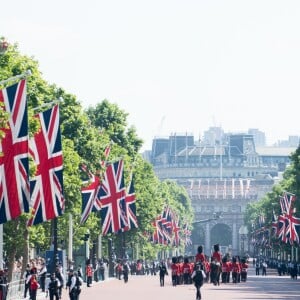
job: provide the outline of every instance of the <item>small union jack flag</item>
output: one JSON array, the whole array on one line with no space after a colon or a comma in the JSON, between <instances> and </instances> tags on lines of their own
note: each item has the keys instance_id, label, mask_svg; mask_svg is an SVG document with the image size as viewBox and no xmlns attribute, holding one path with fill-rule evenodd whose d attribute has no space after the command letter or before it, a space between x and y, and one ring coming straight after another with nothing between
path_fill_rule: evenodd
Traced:
<instances>
[{"instance_id":1,"label":"small union jack flag","mask_svg":"<svg viewBox=\"0 0 300 300\"><path fill-rule=\"evenodd\" d=\"M26 80L21 80L20 82L4 89L0 90L0 103L2 103L4 111L8 113L8 123L6 128L1 128L1 131L4 132L4 138L0 142L0 224L16 218L24 212L29 212L29 201L30 197L29 178L28 147L28 120L27 111L26 88Z\"/></svg>"},{"instance_id":2,"label":"small union jack flag","mask_svg":"<svg viewBox=\"0 0 300 300\"><path fill-rule=\"evenodd\" d=\"M101 182L100 175L95 175L90 171L88 170L87 166L83 164L81 167L84 172L88 175L89 179L88 181L82 183L88 185L86 186L81 188L82 194L82 210L81 223L84 223L87 219L90 213L92 212L96 212L101 210L101 205L99 191L100 193ZM104 154L105 160L100 160L100 165L105 168L106 161L110 153L111 147L110 143L105 149Z\"/></svg>"},{"instance_id":3,"label":"small union jack flag","mask_svg":"<svg viewBox=\"0 0 300 300\"><path fill-rule=\"evenodd\" d=\"M89 215L92 211L99 211L101 208L101 204L99 194L101 185L101 181L99 177L94 175L89 171L87 171L87 169L85 165L83 165L81 169L85 170L89 177L89 181L87 182L87 186L81 188L82 200L82 210L81 223L84 223L87 219Z\"/></svg>"},{"instance_id":4,"label":"small union jack flag","mask_svg":"<svg viewBox=\"0 0 300 300\"><path fill-rule=\"evenodd\" d=\"M63 214L64 208L63 183L63 160L61 138L59 122L59 108L57 104L54 107L39 114L35 117L39 120L41 128L30 141L30 153L32 156L37 167L35 177L30 180L31 202L31 206L33 210L33 215L27 224L29 226L41 223L55 218Z\"/></svg>"},{"instance_id":5,"label":"small union jack flag","mask_svg":"<svg viewBox=\"0 0 300 300\"><path fill-rule=\"evenodd\" d=\"M101 212L102 234L105 235L109 233L115 233L120 231L128 226L128 221L126 215L126 204L125 200L126 192L124 184L124 177L123 172L124 164L123 159L112 164L108 165L101 185L100 192Z\"/></svg>"}]
</instances>

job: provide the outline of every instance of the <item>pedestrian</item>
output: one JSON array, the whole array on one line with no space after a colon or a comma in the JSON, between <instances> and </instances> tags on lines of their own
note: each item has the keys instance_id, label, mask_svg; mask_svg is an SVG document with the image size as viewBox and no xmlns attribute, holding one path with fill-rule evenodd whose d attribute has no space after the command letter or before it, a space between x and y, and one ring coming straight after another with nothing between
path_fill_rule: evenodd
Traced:
<instances>
[{"instance_id":1,"label":"pedestrian","mask_svg":"<svg viewBox=\"0 0 300 300\"><path fill-rule=\"evenodd\" d=\"M128 277L130 269L129 266L128 262L124 262L123 265L122 269L123 271L123 278L125 283L129 282L128 281Z\"/></svg>"},{"instance_id":2,"label":"pedestrian","mask_svg":"<svg viewBox=\"0 0 300 300\"><path fill-rule=\"evenodd\" d=\"M39 280L42 292L45 292L45 284L46 280L47 268L45 263L43 262L40 270L38 274L39 278Z\"/></svg>"},{"instance_id":3,"label":"pedestrian","mask_svg":"<svg viewBox=\"0 0 300 300\"><path fill-rule=\"evenodd\" d=\"M99 276L101 281L104 281L105 279L105 268L104 261L102 260L100 260L99 265Z\"/></svg>"},{"instance_id":4,"label":"pedestrian","mask_svg":"<svg viewBox=\"0 0 300 300\"><path fill-rule=\"evenodd\" d=\"M24 274L24 278L23 276L25 284L24 291L24 298L28 297L27 296L27 292L29 292L30 293L29 278L31 274L31 271L29 263L28 265L27 263L25 272Z\"/></svg>"},{"instance_id":5,"label":"pedestrian","mask_svg":"<svg viewBox=\"0 0 300 300\"><path fill-rule=\"evenodd\" d=\"M165 274L166 275L168 275L168 273L166 265L164 261L161 261L161 264L159 266L159 270L160 286L163 287L164 285Z\"/></svg>"},{"instance_id":6,"label":"pedestrian","mask_svg":"<svg viewBox=\"0 0 300 300\"><path fill-rule=\"evenodd\" d=\"M260 275L260 263L258 259L257 258L255 266L256 274L256 275Z\"/></svg>"},{"instance_id":7,"label":"pedestrian","mask_svg":"<svg viewBox=\"0 0 300 300\"><path fill-rule=\"evenodd\" d=\"M58 266L57 265L55 272L55 274L56 280L57 278L60 284L58 288L59 299L60 298L61 300L62 294L62 289L64 285L64 276L62 272L60 267Z\"/></svg>"},{"instance_id":8,"label":"pedestrian","mask_svg":"<svg viewBox=\"0 0 300 300\"><path fill-rule=\"evenodd\" d=\"M198 262L195 266L195 270L193 272L191 276L192 280L193 281L196 288L196 299L199 300L201 299L201 292L200 290L203 284L204 280L206 277L205 273L203 270L203 264L199 263Z\"/></svg>"},{"instance_id":9,"label":"pedestrian","mask_svg":"<svg viewBox=\"0 0 300 300\"><path fill-rule=\"evenodd\" d=\"M61 299L60 298L59 292L60 282L57 278L56 279L55 273L52 273L50 277L50 281L48 283L46 295L46 299L49 294L49 296L50 300L53 300L55 298L57 300Z\"/></svg>"},{"instance_id":10,"label":"pedestrian","mask_svg":"<svg viewBox=\"0 0 300 300\"><path fill-rule=\"evenodd\" d=\"M92 283L93 270L92 265L93 264L87 264L86 269L86 277L87 287L90 287Z\"/></svg>"},{"instance_id":11,"label":"pedestrian","mask_svg":"<svg viewBox=\"0 0 300 300\"><path fill-rule=\"evenodd\" d=\"M30 287L29 286L30 292L30 299L32 300L36 300L37 295L37 291L40 286L37 280L36 274L34 273L30 275L29 285Z\"/></svg>"},{"instance_id":12,"label":"pedestrian","mask_svg":"<svg viewBox=\"0 0 300 300\"><path fill-rule=\"evenodd\" d=\"M78 274L77 272L73 272L73 274L71 278L71 281L69 290L69 294L70 300L79 300L79 296L81 292L81 286L83 282L82 278L78 276Z\"/></svg>"},{"instance_id":13,"label":"pedestrian","mask_svg":"<svg viewBox=\"0 0 300 300\"><path fill-rule=\"evenodd\" d=\"M262 267L262 275L264 276L268 275L266 273L267 267L267 263L264 261L263 260Z\"/></svg>"}]
</instances>

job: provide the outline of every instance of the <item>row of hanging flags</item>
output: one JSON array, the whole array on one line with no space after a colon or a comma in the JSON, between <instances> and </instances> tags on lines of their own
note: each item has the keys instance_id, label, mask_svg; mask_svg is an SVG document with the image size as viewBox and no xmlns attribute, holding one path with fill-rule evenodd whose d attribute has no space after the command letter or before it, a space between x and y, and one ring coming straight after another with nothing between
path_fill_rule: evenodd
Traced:
<instances>
[{"instance_id":1,"label":"row of hanging flags","mask_svg":"<svg viewBox=\"0 0 300 300\"><path fill-rule=\"evenodd\" d=\"M177 246L181 245L182 243L187 246L192 244L191 237L191 232L187 223L186 223L181 227L179 223L179 219L175 212L168 206L166 206L161 213L155 219L152 223L154 230L152 234L148 236L150 241L156 244L168 245Z\"/></svg>"},{"instance_id":2,"label":"row of hanging flags","mask_svg":"<svg viewBox=\"0 0 300 300\"><path fill-rule=\"evenodd\" d=\"M272 223L270 224L265 224L265 220L264 216L260 216L258 222L260 228L252 232L252 243L257 246L271 247L270 240L271 237L275 238L279 242L290 243L291 246L295 243L300 244L300 218L295 216L295 210L294 205L297 197L293 194L288 192L284 192L284 193L279 199L280 206L281 210L280 215L277 216L273 210Z\"/></svg>"},{"instance_id":3,"label":"row of hanging flags","mask_svg":"<svg viewBox=\"0 0 300 300\"><path fill-rule=\"evenodd\" d=\"M40 129L33 137L29 139L26 88L26 80L24 79L0 91L0 107L8 114L7 126L0 129L5 133L0 142L0 225L16 218L23 213L32 213L26 225L31 226L45 222L60 216L64 213L65 203L63 192L63 159L59 118L59 106L55 105L51 108L35 115L40 125ZM124 161L120 160L110 164L106 162L112 146L108 145L104 151L105 160L100 162L101 166L106 168L103 174L94 174L83 164L82 169L88 176L88 180L84 182L81 189L82 199L82 207L81 224L85 223L91 212L100 212L102 229L102 234L124 232L138 227L136 212L136 200L132 173L130 183L127 189L124 184ZM191 232L187 223L180 227L178 217L168 205L153 222L154 232L149 235L149 240L157 244L178 246L183 242L186 246L191 244ZM33 159L36 169L34 177L30 178L29 173L29 157Z\"/></svg>"},{"instance_id":4,"label":"row of hanging flags","mask_svg":"<svg viewBox=\"0 0 300 300\"><path fill-rule=\"evenodd\" d=\"M29 139L28 128L27 101L26 91L26 80L24 79L15 84L0 90L0 107L8 114L8 121L5 127L0 129L5 133L0 142L0 224L17 218L23 213L32 213L27 225L30 226L35 225L56 218L64 213L65 201L63 194L63 160L61 138L59 122L59 106L57 105L40 113L35 116L40 124L40 129L33 137ZM92 211L101 211L102 230L103 234L125 231L138 227L136 213L134 184L132 178L128 189L125 189L124 180L124 164L122 160L108 165L102 178L93 174L86 169L90 180L82 186L82 212L81 223L84 223ZM29 156L33 159L36 169L34 177L30 178L29 173ZM110 146L105 149L105 158L109 156ZM101 166L105 165L107 161L101 161Z\"/></svg>"},{"instance_id":5,"label":"row of hanging flags","mask_svg":"<svg viewBox=\"0 0 300 300\"><path fill-rule=\"evenodd\" d=\"M124 232L134 228L138 228L138 224L136 214L136 202L133 177L131 174L130 184L127 190L124 184L124 163L122 159L113 163L107 165L107 166L102 179L98 173L96 175L89 171L85 165L82 166L83 171L87 173L89 180L85 182L81 190L82 192L82 210L81 223L84 223L87 219L91 212L96 212L100 211L102 230L102 234ZM105 157L108 157L110 150L110 146L107 146L105 150ZM105 165L105 162L101 161L101 165Z\"/></svg>"},{"instance_id":6,"label":"row of hanging flags","mask_svg":"<svg viewBox=\"0 0 300 300\"><path fill-rule=\"evenodd\" d=\"M8 116L8 121L5 127L0 130L4 132L4 136L0 142L0 225L18 217L24 212L29 213L31 210L32 214L27 224L29 226L41 223L61 215L64 210L63 183L63 161L60 130L59 123L59 107L57 105L39 114L35 115L40 124L40 131L36 133L33 137L29 139L28 130L27 100L26 93L26 80L24 79L17 83L1 90L0 91L0 103L1 107ZM35 177L29 178L29 157L33 158L36 168Z\"/></svg>"}]
</instances>

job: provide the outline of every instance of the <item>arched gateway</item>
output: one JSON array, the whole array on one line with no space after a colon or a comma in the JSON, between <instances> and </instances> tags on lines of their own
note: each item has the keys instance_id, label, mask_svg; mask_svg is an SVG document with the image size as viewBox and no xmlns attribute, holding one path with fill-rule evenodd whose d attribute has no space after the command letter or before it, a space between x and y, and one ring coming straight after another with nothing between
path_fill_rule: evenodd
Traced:
<instances>
[{"instance_id":1,"label":"arched gateway","mask_svg":"<svg viewBox=\"0 0 300 300\"><path fill-rule=\"evenodd\" d=\"M230 251L234 255L250 251L250 243L244 227L244 213L248 203L260 200L267 192L271 191L276 179L289 162L289 156L293 149L279 155L280 148L266 155L266 151L259 153L255 146L253 135L247 134L227 134L221 133L219 142L212 145L205 142L195 143L193 135L173 135L166 139L154 139L150 160L153 165L155 173L161 180L168 179L173 180L186 189L190 196L195 214L195 222L192 234L192 246L188 250L188 254L195 254L199 245L203 245L205 254L210 255L212 247L216 242L220 244L222 252ZM212 216L221 213L221 218L217 219Z\"/></svg>"}]
</instances>

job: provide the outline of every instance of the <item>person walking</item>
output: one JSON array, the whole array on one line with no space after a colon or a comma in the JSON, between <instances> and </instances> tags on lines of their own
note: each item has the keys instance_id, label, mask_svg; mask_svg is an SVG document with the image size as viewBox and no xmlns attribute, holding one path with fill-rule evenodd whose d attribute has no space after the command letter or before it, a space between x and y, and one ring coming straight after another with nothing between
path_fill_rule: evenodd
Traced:
<instances>
[{"instance_id":1,"label":"person walking","mask_svg":"<svg viewBox=\"0 0 300 300\"><path fill-rule=\"evenodd\" d=\"M93 270L92 265L93 264L88 264L86 267L86 277L87 287L90 287L92 283Z\"/></svg>"},{"instance_id":2,"label":"person walking","mask_svg":"<svg viewBox=\"0 0 300 300\"><path fill-rule=\"evenodd\" d=\"M71 278L71 281L69 290L69 294L70 300L79 300L79 296L81 292L81 286L83 282L82 278L78 276L78 274L77 272L73 272L73 274Z\"/></svg>"},{"instance_id":3,"label":"person walking","mask_svg":"<svg viewBox=\"0 0 300 300\"><path fill-rule=\"evenodd\" d=\"M59 300L60 298L59 291L60 283L60 282L56 277L54 272L50 277L50 281L48 283L46 294L46 299L49 294L49 299L52 300Z\"/></svg>"},{"instance_id":4,"label":"person walking","mask_svg":"<svg viewBox=\"0 0 300 300\"><path fill-rule=\"evenodd\" d=\"M123 272L123 275L124 283L127 283L128 282L128 278L130 270L130 268L128 262L125 261L123 264L122 268Z\"/></svg>"},{"instance_id":5,"label":"person walking","mask_svg":"<svg viewBox=\"0 0 300 300\"><path fill-rule=\"evenodd\" d=\"M262 275L265 276L268 274L266 272L267 268L267 263L264 261L263 260L262 267Z\"/></svg>"},{"instance_id":6,"label":"person walking","mask_svg":"<svg viewBox=\"0 0 300 300\"><path fill-rule=\"evenodd\" d=\"M159 266L159 270L160 286L163 287L164 285L165 274L166 275L168 275L167 268L165 262L162 261L160 265Z\"/></svg>"},{"instance_id":7,"label":"person walking","mask_svg":"<svg viewBox=\"0 0 300 300\"><path fill-rule=\"evenodd\" d=\"M58 266L57 265L55 272L55 276L57 280L58 278L59 283L60 283L58 288L58 292L59 298L60 300L62 296L62 289L64 285L64 276L62 272L60 267Z\"/></svg>"},{"instance_id":8,"label":"person walking","mask_svg":"<svg viewBox=\"0 0 300 300\"><path fill-rule=\"evenodd\" d=\"M30 299L32 300L36 300L37 298L37 291L40 286L37 280L37 277L35 273L30 275L29 283L30 289Z\"/></svg>"},{"instance_id":9,"label":"person walking","mask_svg":"<svg viewBox=\"0 0 300 300\"><path fill-rule=\"evenodd\" d=\"M200 290L203 284L204 280L206 277L205 273L203 270L203 264L198 263L195 265L195 269L193 272L191 276L192 280L194 283L196 290L196 300L200 300L201 298L201 292Z\"/></svg>"},{"instance_id":10,"label":"person walking","mask_svg":"<svg viewBox=\"0 0 300 300\"><path fill-rule=\"evenodd\" d=\"M255 267L256 275L260 275L260 263L258 259L256 261Z\"/></svg>"},{"instance_id":11,"label":"person walking","mask_svg":"<svg viewBox=\"0 0 300 300\"><path fill-rule=\"evenodd\" d=\"M24 275L24 280L25 284L24 291L24 298L28 297L27 296L28 291L30 295L30 291L29 278L31 274L31 271L30 266L31 265L27 264L26 269Z\"/></svg>"},{"instance_id":12,"label":"person walking","mask_svg":"<svg viewBox=\"0 0 300 300\"><path fill-rule=\"evenodd\" d=\"M40 285L43 293L44 291L45 293L45 284L46 280L47 268L45 263L43 262L41 266L41 268L38 274L39 278Z\"/></svg>"}]
</instances>

